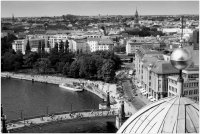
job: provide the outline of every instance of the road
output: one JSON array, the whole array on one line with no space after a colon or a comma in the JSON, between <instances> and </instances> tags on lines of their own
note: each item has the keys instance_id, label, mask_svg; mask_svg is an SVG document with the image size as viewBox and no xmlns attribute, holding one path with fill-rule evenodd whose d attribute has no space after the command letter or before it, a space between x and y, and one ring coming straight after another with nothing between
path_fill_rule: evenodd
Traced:
<instances>
[{"instance_id":1,"label":"road","mask_svg":"<svg viewBox=\"0 0 200 134\"><path fill-rule=\"evenodd\" d=\"M125 81L124 79L122 84L125 95L126 98L127 96L127 98L137 110L141 109L142 107L146 105L140 98L139 96L135 96L134 93L133 89L132 88L132 82L131 84L130 80L126 79ZM136 90L135 88L134 90Z\"/></svg>"}]
</instances>

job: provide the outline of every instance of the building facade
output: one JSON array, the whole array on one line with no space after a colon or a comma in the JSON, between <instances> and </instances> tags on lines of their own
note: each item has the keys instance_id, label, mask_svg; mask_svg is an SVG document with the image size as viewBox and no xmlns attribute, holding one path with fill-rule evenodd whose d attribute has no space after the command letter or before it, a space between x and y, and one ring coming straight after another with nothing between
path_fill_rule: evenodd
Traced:
<instances>
[{"instance_id":1,"label":"building facade","mask_svg":"<svg viewBox=\"0 0 200 134\"><path fill-rule=\"evenodd\" d=\"M183 73L184 82L183 86L183 90L184 96L188 97L197 101L199 101L199 68L197 67L192 67L194 68L189 68L182 71ZM178 94L178 89L177 84L178 78L179 76L177 75L175 76L169 76L168 79L168 96L174 96Z\"/></svg>"},{"instance_id":2,"label":"building facade","mask_svg":"<svg viewBox=\"0 0 200 134\"><path fill-rule=\"evenodd\" d=\"M14 40L14 42L12 44L12 48L15 52L20 51L23 53L21 54L25 54L26 47L27 41L28 40L23 39L21 40Z\"/></svg>"},{"instance_id":3,"label":"building facade","mask_svg":"<svg viewBox=\"0 0 200 134\"><path fill-rule=\"evenodd\" d=\"M159 98L167 97L168 89L168 76L175 75L176 75L180 72L178 70L173 67L172 66L170 62L171 61L165 61L162 53L158 51L153 50L146 48L143 46L136 52L135 63L136 74L135 77L136 78L138 82L146 92L146 97L150 97L151 96L156 100L161 99Z\"/></svg>"},{"instance_id":4,"label":"building facade","mask_svg":"<svg viewBox=\"0 0 200 134\"><path fill-rule=\"evenodd\" d=\"M90 49L90 52L101 51L109 50L113 50L114 44L112 40L108 38L88 38L87 41L88 44Z\"/></svg>"}]
</instances>

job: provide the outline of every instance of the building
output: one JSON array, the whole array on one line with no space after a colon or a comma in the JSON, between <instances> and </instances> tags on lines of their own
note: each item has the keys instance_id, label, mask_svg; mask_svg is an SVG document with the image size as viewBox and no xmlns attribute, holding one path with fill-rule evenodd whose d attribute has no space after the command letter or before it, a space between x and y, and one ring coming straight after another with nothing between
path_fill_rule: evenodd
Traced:
<instances>
[{"instance_id":1,"label":"building","mask_svg":"<svg viewBox=\"0 0 200 134\"><path fill-rule=\"evenodd\" d=\"M193 50L199 50L199 30L195 30L193 33Z\"/></svg>"},{"instance_id":2,"label":"building","mask_svg":"<svg viewBox=\"0 0 200 134\"><path fill-rule=\"evenodd\" d=\"M189 68L182 71L183 73L184 82L183 87L183 92L185 96L195 100L198 101L199 101L199 68L197 67L192 67L194 68ZM178 89L177 85L177 81L179 76L177 75L175 76L169 76L168 79L168 96L174 96L178 94L177 89Z\"/></svg>"},{"instance_id":3,"label":"building","mask_svg":"<svg viewBox=\"0 0 200 134\"><path fill-rule=\"evenodd\" d=\"M65 44L66 40L70 40L67 38L70 37L66 34L56 34L54 35L49 35L48 41L50 45L51 48L54 48L56 42L57 44L58 42L58 46L59 44L62 40Z\"/></svg>"},{"instance_id":4,"label":"building","mask_svg":"<svg viewBox=\"0 0 200 134\"><path fill-rule=\"evenodd\" d=\"M134 28L139 28L140 26L139 21L139 17L137 9L136 10L135 14L134 23L130 26Z\"/></svg>"},{"instance_id":5,"label":"building","mask_svg":"<svg viewBox=\"0 0 200 134\"><path fill-rule=\"evenodd\" d=\"M87 39L72 39L74 40L69 40L69 50L71 50L73 52L81 52L79 53L83 52L81 53L86 53L90 52L90 48L87 42Z\"/></svg>"},{"instance_id":6,"label":"building","mask_svg":"<svg viewBox=\"0 0 200 134\"><path fill-rule=\"evenodd\" d=\"M49 47L48 49L46 42L45 44L45 39L41 38L36 38L32 39L29 39L29 44L32 52L37 52L38 50L38 46L41 45L41 46L44 45L45 47L45 51L48 52L49 52ZM22 52L23 55L24 53L25 55L26 47L28 41L27 39L24 39L20 40L14 40L14 42L12 44L12 49L14 49L15 51L19 51L18 50Z\"/></svg>"},{"instance_id":7,"label":"building","mask_svg":"<svg viewBox=\"0 0 200 134\"><path fill-rule=\"evenodd\" d=\"M12 48L15 52L20 51L23 53L21 54L25 54L26 47L27 41L28 40L23 39L21 40L14 40L14 42L12 44Z\"/></svg>"},{"instance_id":8,"label":"building","mask_svg":"<svg viewBox=\"0 0 200 134\"><path fill-rule=\"evenodd\" d=\"M126 54L129 55L133 55L135 58L135 55L136 51L140 49L143 45L148 45L154 47L161 48L161 46L157 39L154 37L134 37L132 38L128 40L127 39L126 46Z\"/></svg>"},{"instance_id":9,"label":"building","mask_svg":"<svg viewBox=\"0 0 200 134\"><path fill-rule=\"evenodd\" d=\"M135 77L139 83L145 91L143 94L147 97L151 97L155 99L156 100L160 99L164 97L167 97L168 89L168 76L175 75L176 75L180 72L178 70L173 67L169 61L164 60L163 54L161 52L154 50L151 49L147 47L143 46L136 52L135 65L136 73Z\"/></svg>"},{"instance_id":10,"label":"building","mask_svg":"<svg viewBox=\"0 0 200 134\"><path fill-rule=\"evenodd\" d=\"M107 38L88 38L87 41L88 45L89 43L90 50L91 52L100 51L109 50L113 50L114 44L112 40L106 37Z\"/></svg>"},{"instance_id":11,"label":"building","mask_svg":"<svg viewBox=\"0 0 200 134\"><path fill-rule=\"evenodd\" d=\"M44 45L45 46L45 50L48 51L47 46L45 43L45 39L41 38L35 38L33 39L29 39L29 41L30 47L32 52L37 52L38 50L39 44L40 46Z\"/></svg>"}]
</instances>

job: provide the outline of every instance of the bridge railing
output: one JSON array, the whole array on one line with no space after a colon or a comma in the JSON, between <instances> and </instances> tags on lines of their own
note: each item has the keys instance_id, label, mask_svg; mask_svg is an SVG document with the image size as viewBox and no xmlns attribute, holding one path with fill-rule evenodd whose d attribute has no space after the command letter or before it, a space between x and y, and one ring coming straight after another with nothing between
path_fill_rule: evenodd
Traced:
<instances>
[{"instance_id":1,"label":"bridge railing","mask_svg":"<svg viewBox=\"0 0 200 134\"><path fill-rule=\"evenodd\" d=\"M108 111L106 112L112 111L116 111L114 112L116 116L117 112L118 114L118 109L84 109L86 110L71 111L58 112L54 113L49 113L48 115L46 114L34 116L25 117L22 119L18 119L14 120L6 121L7 125L9 123L14 123L19 122L24 120L28 120L38 118L47 117L59 115L68 114L76 114L86 112L93 112L93 113L97 112L101 112Z\"/></svg>"}]
</instances>

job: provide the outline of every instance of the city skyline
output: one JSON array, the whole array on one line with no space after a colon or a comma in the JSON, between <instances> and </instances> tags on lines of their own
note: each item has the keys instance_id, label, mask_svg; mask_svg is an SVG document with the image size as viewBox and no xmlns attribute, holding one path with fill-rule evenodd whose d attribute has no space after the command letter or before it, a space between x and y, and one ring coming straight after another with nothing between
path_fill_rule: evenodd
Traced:
<instances>
[{"instance_id":1,"label":"city skyline","mask_svg":"<svg viewBox=\"0 0 200 134\"><path fill-rule=\"evenodd\" d=\"M199 13L199 1L105 1L57 1L2 1L1 3L1 17L11 17L13 13L15 17L27 17L54 16L59 16L68 14L79 15L95 16L100 14L101 15L134 15L137 8L139 15L180 15L184 14L191 15L195 14L195 15Z\"/></svg>"}]
</instances>

